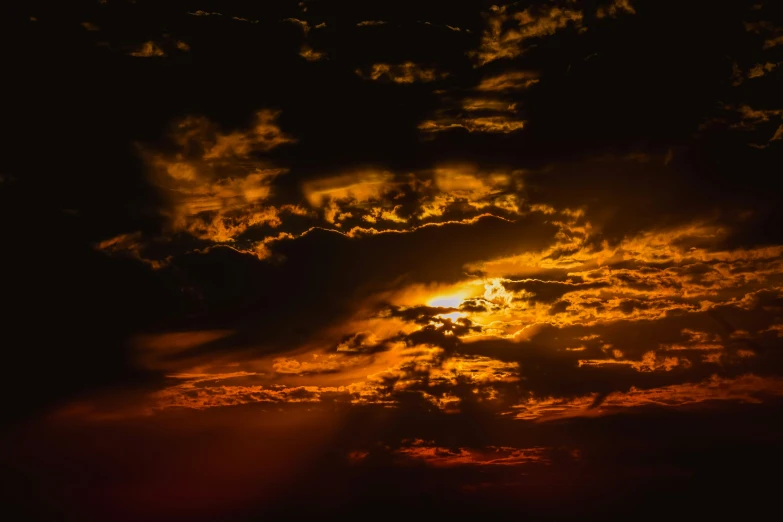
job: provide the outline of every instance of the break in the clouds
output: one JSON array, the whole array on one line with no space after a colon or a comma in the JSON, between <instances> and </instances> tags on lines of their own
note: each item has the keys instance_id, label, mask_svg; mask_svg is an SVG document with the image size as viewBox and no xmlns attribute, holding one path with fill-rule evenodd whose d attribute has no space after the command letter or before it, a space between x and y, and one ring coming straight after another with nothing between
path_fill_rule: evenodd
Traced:
<instances>
[{"instance_id":1,"label":"break in the clouds","mask_svg":"<svg viewBox=\"0 0 783 522\"><path fill-rule=\"evenodd\" d=\"M783 244L779 165L783 164L783 105L781 99L783 16L774 2L682 3L651 0L556 0L475 5L450 2L232 2L216 5L141 0L97 2L76 9L28 7L8 66L8 151L0 162L0 190L9 310L5 330L9 434L2 444L10 504L41 520L194 520L352 518L386 509L440 517L632 519L649 509L661 518L684 502L698 519L714 514L714 498L740 498L745 519L773 485L754 465L776 465L783 438Z\"/></svg>"}]
</instances>

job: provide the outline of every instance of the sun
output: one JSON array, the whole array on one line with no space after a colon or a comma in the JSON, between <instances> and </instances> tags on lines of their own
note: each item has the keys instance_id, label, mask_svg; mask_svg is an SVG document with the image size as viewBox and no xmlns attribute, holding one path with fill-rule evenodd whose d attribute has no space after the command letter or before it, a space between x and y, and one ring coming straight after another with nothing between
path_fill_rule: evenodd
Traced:
<instances>
[{"instance_id":1,"label":"sun","mask_svg":"<svg viewBox=\"0 0 783 522\"><path fill-rule=\"evenodd\" d=\"M440 295L428 300L427 305L432 307L453 308L457 308L468 295L464 292L447 295Z\"/></svg>"}]
</instances>

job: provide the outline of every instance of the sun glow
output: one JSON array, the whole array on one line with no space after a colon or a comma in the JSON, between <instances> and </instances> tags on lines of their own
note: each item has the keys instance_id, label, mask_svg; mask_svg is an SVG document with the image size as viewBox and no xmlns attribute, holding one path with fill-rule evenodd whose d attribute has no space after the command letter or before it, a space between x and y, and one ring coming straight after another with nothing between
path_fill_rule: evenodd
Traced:
<instances>
[{"instance_id":1,"label":"sun glow","mask_svg":"<svg viewBox=\"0 0 783 522\"><path fill-rule=\"evenodd\" d=\"M451 308L457 308L468 295L464 292L457 293L448 295L440 295L433 298L427 302L428 306L436 307Z\"/></svg>"},{"instance_id":2,"label":"sun glow","mask_svg":"<svg viewBox=\"0 0 783 522\"><path fill-rule=\"evenodd\" d=\"M468 315L464 312L453 312L449 313L439 314L435 316L434 317L442 319L448 319L452 321L453 322L460 318L465 317Z\"/></svg>"}]
</instances>

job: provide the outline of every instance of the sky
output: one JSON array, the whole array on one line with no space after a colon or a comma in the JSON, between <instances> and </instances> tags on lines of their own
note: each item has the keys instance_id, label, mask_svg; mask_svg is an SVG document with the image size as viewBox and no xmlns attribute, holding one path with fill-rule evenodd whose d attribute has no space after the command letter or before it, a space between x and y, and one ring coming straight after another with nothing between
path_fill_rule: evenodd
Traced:
<instances>
[{"instance_id":1,"label":"sky","mask_svg":"<svg viewBox=\"0 0 783 522\"><path fill-rule=\"evenodd\" d=\"M30 0L4 16L4 133L1 169L3 407L0 455L3 505L20 520L153 521L351 519L383 516L545 520L631 520L761 513L776 508L776 473L783 461L783 8L771 0L721 2L652 0L450 1L85 0L55 3Z\"/></svg>"}]
</instances>

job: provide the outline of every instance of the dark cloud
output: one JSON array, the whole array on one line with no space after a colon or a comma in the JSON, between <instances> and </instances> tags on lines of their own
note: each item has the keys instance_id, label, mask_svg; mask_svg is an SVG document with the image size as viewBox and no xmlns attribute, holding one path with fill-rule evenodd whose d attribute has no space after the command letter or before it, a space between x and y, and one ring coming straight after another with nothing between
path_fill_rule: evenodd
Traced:
<instances>
[{"instance_id":1,"label":"dark cloud","mask_svg":"<svg viewBox=\"0 0 783 522\"><path fill-rule=\"evenodd\" d=\"M584 283L576 283L553 281L546 281L531 279L516 281L503 281L503 286L510 291L515 292L524 291L520 299L530 299L543 302L551 302L556 300L571 292L589 289L596 289L608 286L607 283L602 282Z\"/></svg>"}]
</instances>

